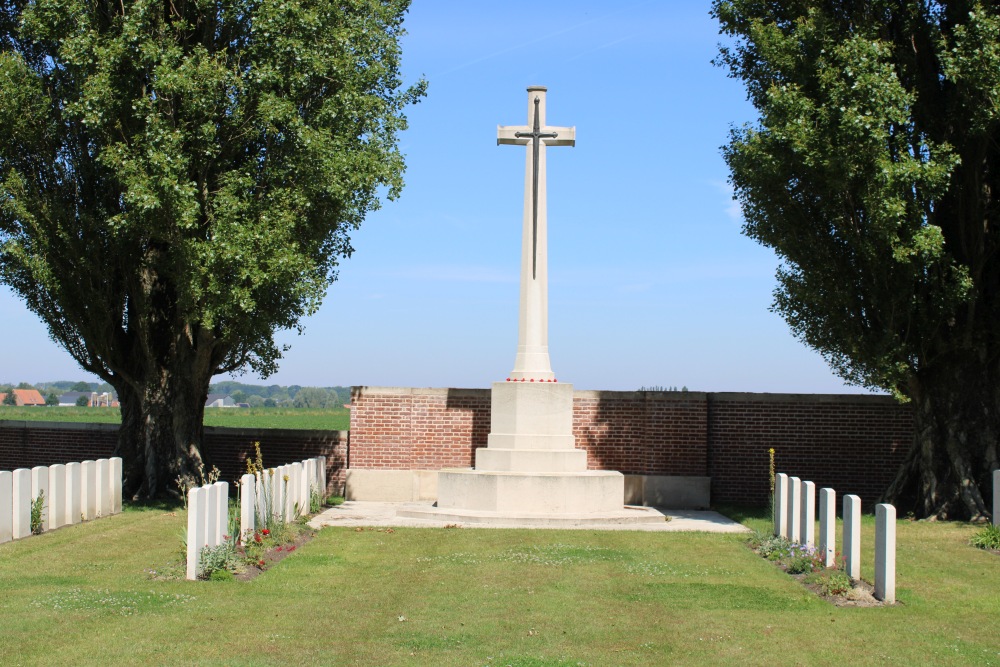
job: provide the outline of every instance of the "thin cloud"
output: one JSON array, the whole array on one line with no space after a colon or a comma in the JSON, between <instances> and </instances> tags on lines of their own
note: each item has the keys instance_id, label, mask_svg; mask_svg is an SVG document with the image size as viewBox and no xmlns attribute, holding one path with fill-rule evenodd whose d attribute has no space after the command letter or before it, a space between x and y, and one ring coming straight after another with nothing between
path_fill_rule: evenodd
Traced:
<instances>
[{"instance_id":1,"label":"thin cloud","mask_svg":"<svg viewBox=\"0 0 1000 667\"><path fill-rule=\"evenodd\" d=\"M742 209L739 203L735 198L733 187L728 182L716 181L710 183L727 197L728 203L723 209L727 216L735 222L742 223L743 221Z\"/></svg>"}]
</instances>

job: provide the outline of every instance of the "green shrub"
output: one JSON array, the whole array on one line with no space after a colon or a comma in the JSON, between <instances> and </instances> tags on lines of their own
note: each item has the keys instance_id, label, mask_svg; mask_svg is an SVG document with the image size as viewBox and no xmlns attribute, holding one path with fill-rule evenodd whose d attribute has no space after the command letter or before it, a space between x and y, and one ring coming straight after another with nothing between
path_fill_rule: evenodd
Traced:
<instances>
[{"instance_id":1,"label":"green shrub","mask_svg":"<svg viewBox=\"0 0 1000 667\"><path fill-rule=\"evenodd\" d=\"M327 498L326 504L329 506L337 506L342 504L346 501L342 496L332 495Z\"/></svg>"},{"instance_id":2,"label":"green shrub","mask_svg":"<svg viewBox=\"0 0 1000 667\"><path fill-rule=\"evenodd\" d=\"M318 514L322 508L322 495L317 485L310 485L310 501L309 514Z\"/></svg>"},{"instance_id":3,"label":"green shrub","mask_svg":"<svg viewBox=\"0 0 1000 667\"><path fill-rule=\"evenodd\" d=\"M992 525L983 528L975 533L971 539L970 544L978 548L985 549L1000 550L1000 526Z\"/></svg>"},{"instance_id":4,"label":"green shrub","mask_svg":"<svg viewBox=\"0 0 1000 667\"><path fill-rule=\"evenodd\" d=\"M234 581L235 578L233 573L226 569L218 569L212 571L208 578L209 580L214 581Z\"/></svg>"},{"instance_id":5,"label":"green shrub","mask_svg":"<svg viewBox=\"0 0 1000 667\"><path fill-rule=\"evenodd\" d=\"M44 490L39 490L39 495L31 502L30 511L30 532L35 535L43 533L43 522L42 517L44 510Z\"/></svg>"},{"instance_id":6,"label":"green shrub","mask_svg":"<svg viewBox=\"0 0 1000 667\"><path fill-rule=\"evenodd\" d=\"M213 547L203 547L200 556L200 577L204 579L210 579L217 570L226 570L231 574L237 572L240 567L240 562L236 552L235 546L232 541L226 540L220 545Z\"/></svg>"}]
</instances>

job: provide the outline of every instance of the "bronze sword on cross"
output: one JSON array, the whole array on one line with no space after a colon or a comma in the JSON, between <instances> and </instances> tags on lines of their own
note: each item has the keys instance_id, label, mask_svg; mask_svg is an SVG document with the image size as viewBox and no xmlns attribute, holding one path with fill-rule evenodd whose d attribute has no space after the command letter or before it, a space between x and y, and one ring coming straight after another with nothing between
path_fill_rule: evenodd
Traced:
<instances>
[{"instance_id":1,"label":"bronze sword on cross","mask_svg":"<svg viewBox=\"0 0 1000 667\"><path fill-rule=\"evenodd\" d=\"M532 199L533 203L532 214L532 278L536 279L537 267L537 237L539 154L540 140L547 138L558 138L558 132L540 132L540 126L539 107L540 99L536 94L534 101L533 125L531 132L515 132L515 138L530 138L532 145L532 166L533 170L532 179Z\"/></svg>"}]
</instances>

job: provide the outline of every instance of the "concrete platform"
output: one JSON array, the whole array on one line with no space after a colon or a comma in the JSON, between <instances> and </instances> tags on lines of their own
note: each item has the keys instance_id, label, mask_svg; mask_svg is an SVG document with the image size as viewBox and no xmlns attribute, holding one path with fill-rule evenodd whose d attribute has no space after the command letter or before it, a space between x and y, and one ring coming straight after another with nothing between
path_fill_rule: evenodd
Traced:
<instances>
[{"instance_id":1,"label":"concrete platform","mask_svg":"<svg viewBox=\"0 0 1000 667\"><path fill-rule=\"evenodd\" d=\"M626 506L616 511L556 514L539 512L495 511L449 508L441 508L420 503L403 504L395 511L398 517L439 521L450 523L508 526L547 528L591 527L605 525L621 525L645 523L662 523L667 520L664 514L654 508L634 506Z\"/></svg>"},{"instance_id":2,"label":"concrete platform","mask_svg":"<svg viewBox=\"0 0 1000 667\"><path fill-rule=\"evenodd\" d=\"M340 506L329 508L309 521L310 526L317 529L327 526L356 527L407 527L440 528L451 525L467 528L508 528L602 530L621 530L651 532L711 532L734 533L749 532L748 528L714 511L702 510L677 510L644 508L658 513L660 518L652 522L612 523L594 523L582 525L539 526L521 522L510 516L506 522L499 521L490 523L451 520L426 512L423 518L400 516L398 509L434 510L432 502L414 503L362 501L348 501Z\"/></svg>"}]
</instances>

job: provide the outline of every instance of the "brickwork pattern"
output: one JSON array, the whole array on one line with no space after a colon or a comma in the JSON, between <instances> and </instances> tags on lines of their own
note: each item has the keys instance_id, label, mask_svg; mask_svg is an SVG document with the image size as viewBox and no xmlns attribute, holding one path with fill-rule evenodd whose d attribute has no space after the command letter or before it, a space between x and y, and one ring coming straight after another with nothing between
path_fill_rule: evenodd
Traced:
<instances>
[{"instance_id":1,"label":"brickwork pattern","mask_svg":"<svg viewBox=\"0 0 1000 667\"><path fill-rule=\"evenodd\" d=\"M816 482L818 489L829 485L840 494L858 494L866 504L872 504L890 482L914 439L911 409L887 397L855 395L712 394L693 392L605 392L577 391L574 397L574 433L577 447L587 451L589 469L617 470L626 474L711 476L713 502L766 504L768 500L768 447L776 448L778 470ZM473 466L475 448L485 446L489 430L490 390L421 390L356 387L352 398L350 467L361 469L429 470Z\"/></svg>"},{"instance_id":2,"label":"brickwork pattern","mask_svg":"<svg viewBox=\"0 0 1000 667\"><path fill-rule=\"evenodd\" d=\"M205 453L209 466L214 465L220 469L222 480L232 482L246 472L246 459L255 455L253 443L260 442L265 466L276 466L318 456L327 456L327 494L342 494L346 477L348 442L348 431L309 431L266 429L239 429L206 427L204 441ZM111 457L116 446L118 430L117 425L2 421L0 425L0 471Z\"/></svg>"},{"instance_id":3,"label":"brickwork pattern","mask_svg":"<svg viewBox=\"0 0 1000 667\"><path fill-rule=\"evenodd\" d=\"M832 487L840 498L847 494L859 495L864 505L870 507L892 481L913 442L914 428L911 410L890 398L873 396L846 397L800 396L797 400L771 401L764 395L715 395L709 399L709 468L712 472L712 502L729 502L761 505L768 503L768 448L775 448L776 471L814 482L817 489Z\"/></svg>"},{"instance_id":4,"label":"brickwork pattern","mask_svg":"<svg viewBox=\"0 0 1000 667\"><path fill-rule=\"evenodd\" d=\"M677 394L642 392L578 392L574 399L574 433L577 447L588 451L588 468L596 470L615 470L627 474L702 476L707 475L706 428L706 404L703 394Z\"/></svg>"},{"instance_id":5,"label":"brickwork pattern","mask_svg":"<svg viewBox=\"0 0 1000 667\"><path fill-rule=\"evenodd\" d=\"M574 432L577 447L587 450L589 468L650 475L711 476L713 502L763 504L768 500L768 448L775 447L777 470L836 489L838 495L857 494L869 507L889 484L913 441L913 422L910 408L886 397L838 395L712 394L689 392L578 392L574 395ZM490 425L490 391L485 389L395 389L355 387L352 398L350 444L346 432L205 428L205 440L208 459L220 468L223 480L233 480L245 471L246 458L253 455L253 441L261 442L266 465L272 466L322 455L327 457L329 493L343 493L346 469L425 470L473 466L475 448L486 446ZM118 427L108 425L0 422L0 470L108 457L113 453Z\"/></svg>"},{"instance_id":6,"label":"brickwork pattern","mask_svg":"<svg viewBox=\"0 0 1000 667\"><path fill-rule=\"evenodd\" d=\"M355 448L352 444L350 467L358 469L420 470L436 470L449 467L473 467L475 448L486 446L490 425L490 390L459 389L455 390L408 390L365 391L366 388L355 388L352 396L350 429L352 442L363 443Z\"/></svg>"}]
</instances>

